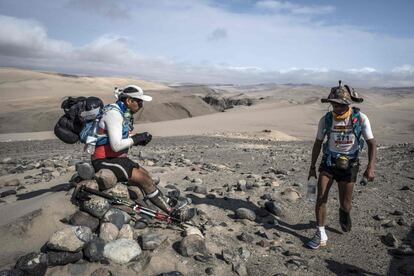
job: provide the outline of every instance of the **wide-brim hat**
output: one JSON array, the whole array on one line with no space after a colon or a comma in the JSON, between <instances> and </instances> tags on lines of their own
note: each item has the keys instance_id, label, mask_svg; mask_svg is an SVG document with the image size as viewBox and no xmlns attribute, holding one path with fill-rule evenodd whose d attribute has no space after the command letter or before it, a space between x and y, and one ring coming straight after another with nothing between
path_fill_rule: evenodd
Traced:
<instances>
[{"instance_id":1,"label":"wide-brim hat","mask_svg":"<svg viewBox=\"0 0 414 276\"><path fill-rule=\"evenodd\" d=\"M351 89L348 85L341 86L341 84L338 85L340 86L333 87L332 86L331 91L328 97L326 98L321 99L321 103L334 102L340 104L350 105L354 102L359 103L363 102L363 99L359 97L359 96L355 91L352 87Z\"/></svg>"},{"instance_id":2,"label":"wide-brim hat","mask_svg":"<svg viewBox=\"0 0 414 276\"><path fill-rule=\"evenodd\" d=\"M139 99L143 101L152 101L152 97L148 95L145 95L143 90L141 87L134 85L128 85L123 88L117 90L118 93L114 93L117 95L123 94L135 99Z\"/></svg>"}]
</instances>

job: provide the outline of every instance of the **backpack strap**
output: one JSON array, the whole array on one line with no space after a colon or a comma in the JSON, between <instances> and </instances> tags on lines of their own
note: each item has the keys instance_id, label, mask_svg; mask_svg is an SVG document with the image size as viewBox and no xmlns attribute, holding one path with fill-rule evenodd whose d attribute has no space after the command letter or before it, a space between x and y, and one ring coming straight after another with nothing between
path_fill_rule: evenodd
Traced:
<instances>
[{"instance_id":1,"label":"backpack strap","mask_svg":"<svg viewBox=\"0 0 414 276\"><path fill-rule=\"evenodd\" d=\"M364 144L364 140L362 136L362 125L360 113L360 109L356 107L352 107L351 121L354 135L355 135L356 141L358 142L359 150L360 152L363 148Z\"/></svg>"},{"instance_id":2,"label":"backpack strap","mask_svg":"<svg viewBox=\"0 0 414 276\"><path fill-rule=\"evenodd\" d=\"M329 144L330 136L332 128L333 122L333 115L331 111L329 112L327 112L324 117L325 125L324 129L323 130L325 136L326 134L327 139L325 143L323 145L323 151L324 155L323 159L325 160L326 164L328 167L332 166L332 161L331 163L332 157L332 153L329 149Z\"/></svg>"}]
</instances>

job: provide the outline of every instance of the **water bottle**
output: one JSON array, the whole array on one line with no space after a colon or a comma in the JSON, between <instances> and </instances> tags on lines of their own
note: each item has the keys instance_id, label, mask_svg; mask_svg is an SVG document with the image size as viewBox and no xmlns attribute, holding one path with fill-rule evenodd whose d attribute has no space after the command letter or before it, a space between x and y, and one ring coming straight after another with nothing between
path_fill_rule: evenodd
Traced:
<instances>
[{"instance_id":1,"label":"water bottle","mask_svg":"<svg viewBox=\"0 0 414 276\"><path fill-rule=\"evenodd\" d=\"M308 181L307 186L307 193L306 197L309 202L314 202L316 201L317 189L317 181L316 177L312 176L311 176Z\"/></svg>"},{"instance_id":2,"label":"water bottle","mask_svg":"<svg viewBox=\"0 0 414 276\"><path fill-rule=\"evenodd\" d=\"M85 151L90 155L94 154L97 141L98 137L97 139L99 121L100 120L96 119L93 124L91 132L87 137L85 145Z\"/></svg>"}]
</instances>

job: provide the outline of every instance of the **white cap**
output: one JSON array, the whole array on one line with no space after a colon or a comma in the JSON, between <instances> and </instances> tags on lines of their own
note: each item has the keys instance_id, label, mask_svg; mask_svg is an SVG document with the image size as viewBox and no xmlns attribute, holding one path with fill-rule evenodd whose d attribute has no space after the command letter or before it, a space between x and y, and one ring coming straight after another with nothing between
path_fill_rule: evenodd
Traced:
<instances>
[{"instance_id":1,"label":"white cap","mask_svg":"<svg viewBox=\"0 0 414 276\"><path fill-rule=\"evenodd\" d=\"M140 99L144 101L152 101L152 97L147 95L144 95L144 93L141 87L134 85L128 85L123 88L115 88L115 98L116 96L117 100L120 94L124 94L129 96L132 98Z\"/></svg>"}]
</instances>

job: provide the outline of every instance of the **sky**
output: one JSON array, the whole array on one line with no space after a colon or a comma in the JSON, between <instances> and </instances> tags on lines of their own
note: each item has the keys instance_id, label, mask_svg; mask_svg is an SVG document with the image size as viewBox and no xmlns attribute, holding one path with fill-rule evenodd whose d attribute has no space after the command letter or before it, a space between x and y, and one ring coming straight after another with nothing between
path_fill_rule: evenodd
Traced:
<instances>
[{"instance_id":1,"label":"sky","mask_svg":"<svg viewBox=\"0 0 414 276\"><path fill-rule=\"evenodd\" d=\"M414 86L414 1L408 0L346 0L309 0L287 1L263 0L104 0L0 0L0 66L16 67L85 75L122 76L166 82L246 84L265 83L305 83L333 86L340 79L356 87L377 87Z\"/></svg>"}]
</instances>

